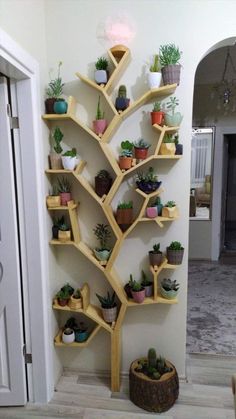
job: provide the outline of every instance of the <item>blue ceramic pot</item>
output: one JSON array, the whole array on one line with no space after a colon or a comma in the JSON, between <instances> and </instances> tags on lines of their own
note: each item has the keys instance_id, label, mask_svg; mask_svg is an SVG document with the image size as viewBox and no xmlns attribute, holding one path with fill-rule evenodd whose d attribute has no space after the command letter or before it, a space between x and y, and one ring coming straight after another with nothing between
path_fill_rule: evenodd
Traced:
<instances>
[{"instance_id":1,"label":"blue ceramic pot","mask_svg":"<svg viewBox=\"0 0 236 419\"><path fill-rule=\"evenodd\" d=\"M104 250L94 249L94 253L97 259L101 261L106 261L108 260L110 256L111 250L106 250L106 249Z\"/></svg>"},{"instance_id":2,"label":"blue ceramic pot","mask_svg":"<svg viewBox=\"0 0 236 419\"><path fill-rule=\"evenodd\" d=\"M75 341L78 342L82 342L86 341L89 335L89 333L86 329L86 331L76 330L75 333Z\"/></svg>"},{"instance_id":3,"label":"blue ceramic pot","mask_svg":"<svg viewBox=\"0 0 236 419\"><path fill-rule=\"evenodd\" d=\"M137 181L136 183L138 188L144 192L144 193L149 194L157 190L160 186L162 182L160 181L159 183L158 181L154 182L148 181L149 182L141 181Z\"/></svg>"},{"instance_id":4,"label":"blue ceramic pot","mask_svg":"<svg viewBox=\"0 0 236 419\"><path fill-rule=\"evenodd\" d=\"M68 105L66 101L64 100L57 100L56 102L55 100L54 107L54 112L57 114L65 114L67 111Z\"/></svg>"}]
</instances>

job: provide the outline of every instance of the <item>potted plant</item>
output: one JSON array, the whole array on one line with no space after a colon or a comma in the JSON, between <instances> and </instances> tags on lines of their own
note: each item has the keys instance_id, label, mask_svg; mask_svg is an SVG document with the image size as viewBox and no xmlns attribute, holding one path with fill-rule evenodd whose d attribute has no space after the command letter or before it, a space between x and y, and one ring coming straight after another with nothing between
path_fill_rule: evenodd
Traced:
<instances>
[{"instance_id":1,"label":"potted plant","mask_svg":"<svg viewBox=\"0 0 236 419\"><path fill-rule=\"evenodd\" d=\"M105 321L105 322L110 323L115 322L117 317L117 304L115 301L115 291L111 296L108 290L106 297L103 297L97 294L96 295L98 299L101 304L102 310L102 314Z\"/></svg>"},{"instance_id":2,"label":"potted plant","mask_svg":"<svg viewBox=\"0 0 236 419\"><path fill-rule=\"evenodd\" d=\"M133 203L132 201L126 202L125 201L118 204L116 214L116 219L117 223L121 229L122 231L126 231L132 223L133 219Z\"/></svg>"},{"instance_id":3,"label":"potted plant","mask_svg":"<svg viewBox=\"0 0 236 419\"><path fill-rule=\"evenodd\" d=\"M73 310L81 309L82 307L82 301L80 289L77 289L71 296L69 301L68 303L69 307Z\"/></svg>"},{"instance_id":4,"label":"potted plant","mask_svg":"<svg viewBox=\"0 0 236 419\"><path fill-rule=\"evenodd\" d=\"M105 85L107 83L108 77L108 71L107 73L108 66L108 62L106 58L102 57L101 57L99 58L98 58L96 63L95 64L96 69L95 72L95 80L97 84L101 85L101 84Z\"/></svg>"},{"instance_id":5,"label":"potted plant","mask_svg":"<svg viewBox=\"0 0 236 419\"><path fill-rule=\"evenodd\" d=\"M148 150L150 146L145 140L141 138L140 140L134 143L134 150L135 158L141 161L146 159L148 154Z\"/></svg>"},{"instance_id":6,"label":"potted plant","mask_svg":"<svg viewBox=\"0 0 236 419\"><path fill-rule=\"evenodd\" d=\"M58 189L61 199L61 204L62 206L66 206L67 204L71 199L71 184L66 177L62 177L62 179L59 178L57 179L58 183Z\"/></svg>"},{"instance_id":7,"label":"potted plant","mask_svg":"<svg viewBox=\"0 0 236 419\"><path fill-rule=\"evenodd\" d=\"M89 335L88 326L87 327L83 321L79 322L79 326L75 328L75 341L78 342L85 342L88 338Z\"/></svg>"},{"instance_id":8,"label":"potted plant","mask_svg":"<svg viewBox=\"0 0 236 419\"><path fill-rule=\"evenodd\" d=\"M132 298L132 294L131 292L134 282L132 274L130 274L130 278L128 283L125 284L124 289L128 298Z\"/></svg>"},{"instance_id":9,"label":"potted plant","mask_svg":"<svg viewBox=\"0 0 236 419\"><path fill-rule=\"evenodd\" d=\"M51 152L49 156L50 164L50 168L54 170L58 170L62 169L62 163L61 154L63 150L60 144L62 140L64 135L63 134L59 127L55 127L54 131L52 132L51 130L50 134L50 138L52 146L53 152Z\"/></svg>"},{"instance_id":10,"label":"potted plant","mask_svg":"<svg viewBox=\"0 0 236 419\"><path fill-rule=\"evenodd\" d=\"M156 124L162 126L164 121L164 116L165 112L164 111L164 106L163 108L161 102L156 101L153 105L153 108L151 114L151 121L152 125Z\"/></svg>"},{"instance_id":11,"label":"potted plant","mask_svg":"<svg viewBox=\"0 0 236 419\"><path fill-rule=\"evenodd\" d=\"M179 394L179 381L177 372L175 366L161 356L157 357L156 352L154 348L150 348L147 357L138 359L131 363L129 375L129 380L130 400L136 405L148 411L160 413L166 411L171 408L177 399Z\"/></svg>"},{"instance_id":12,"label":"potted plant","mask_svg":"<svg viewBox=\"0 0 236 419\"><path fill-rule=\"evenodd\" d=\"M70 296L74 293L74 288L67 282L61 289L62 291L66 291L68 292Z\"/></svg>"},{"instance_id":13,"label":"potted plant","mask_svg":"<svg viewBox=\"0 0 236 419\"><path fill-rule=\"evenodd\" d=\"M130 103L130 99L128 97L127 99L126 86L124 85L120 85L119 88L118 92L118 96L115 101L115 107L116 109L119 113L123 111L128 107Z\"/></svg>"},{"instance_id":14,"label":"potted plant","mask_svg":"<svg viewBox=\"0 0 236 419\"><path fill-rule=\"evenodd\" d=\"M54 219L53 221L52 232L52 238L54 239L58 239L59 226L62 224L66 223L65 222L64 216L62 216L62 217Z\"/></svg>"},{"instance_id":15,"label":"potted plant","mask_svg":"<svg viewBox=\"0 0 236 419\"><path fill-rule=\"evenodd\" d=\"M180 144L179 141L179 136L177 133L175 136L175 140L174 138L176 149L175 154L178 155L182 155L183 153L183 144Z\"/></svg>"},{"instance_id":16,"label":"potted plant","mask_svg":"<svg viewBox=\"0 0 236 419\"><path fill-rule=\"evenodd\" d=\"M65 328L62 334L62 342L66 344L69 344L74 342L75 340L75 333L73 329L69 328Z\"/></svg>"},{"instance_id":17,"label":"potted plant","mask_svg":"<svg viewBox=\"0 0 236 419\"><path fill-rule=\"evenodd\" d=\"M132 286L131 291L132 297L136 303L142 303L144 301L145 297L145 288L138 282L134 280Z\"/></svg>"},{"instance_id":18,"label":"potted plant","mask_svg":"<svg viewBox=\"0 0 236 419\"><path fill-rule=\"evenodd\" d=\"M179 63L180 58L182 53L179 49L175 44L171 43L172 44L161 45L159 51L160 65L161 63L162 68L161 68L163 83L164 85L177 83L175 84L179 85L180 81L180 74L181 66Z\"/></svg>"},{"instance_id":19,"label":"potted plant","mask_svg":"<svg viewBox=\"0 0 236 419\"><path fill-rule=\"evenodd\" d=\"M160 266L162 262L162 252L160 250L160 243L153 245L153 250L149 251L149 257L150 265L155 266Z\"/></svg>"},{"instance_id":20,"label":"potted plant","mask_svg":"<svg viewBox=\"0 0 236 419\"><path fill-rule=\"evenodd\" d=\"M179 214L178 208L175 202L173 201L169 201L163 206L162 211L162 215L163 217L174 218L178 216Z\"/></svg>"},{"instance_id":21,"label":"potted plant","mask_svg":"<svg viewBox=\"0 0 236 419\"><path fill-rule=\"evenodd\" d=\"M184 248L182 247L181 243L177 241L173 241L167 249L167 259L169 264L178 265L182 263L183 256L184 252Z\"/></svg>"},{"instance_id":22,"label":"potted plant","mask_svg":"<svg viewBox=\"0 0 236 419\"><path fill-rule=\"evenodd\" d=\"M49 191L49 195L46 198L46 203L48 208L55 208L61 206L61 199L58 190L57 185L54 184L52 188L53 189Z\"/></svg>"},{"instance_id":23,"label":"potted plant","mask_svg":"<svg viewBox=\"0 0 236 419\"><path fill-rule=\"evenodd\" d=\"M131 168L133 159L132 157L133 155L132 150L133 152L133 143L128 140L126 140L121 142L121 152L119 158L119 166L121 170L127 170Z\"/></svg>"},{"instance_id":24,"label":"potted plant","mask_svg":"<svg viewBox=\"0 0 236 419\"><path fill-rule=\"evenodd\" d=\"M78 163L78 160L76 148L72 148L71 150L67 150L62 156L62 164L64 169L67 170L71 170L73 171Z\"/></svg>"},{"instance_id":25,"label":"potted plant","mask_svg":"<svg viewBox=\"0 0 236 419\"><path fill-rule=\"evenodd\" d=\"M96 248L94 249L94 253L96 257L99 261L106 261L108 260L110 256L111 250L108 246L108 240L111 236L111 234L109 230L109 226L107 225L102 224L98 223L93 231L96 237L100 244L100 248Z\"/></svg>"},{"instance_id":26,"label":"potted plant","mask_svg":"<svg viewBox=\"0 0 236 419\"><path fill-rule=\"evenodd\" d=\"M159 155L175 155L176 148L175 143L175 137L171 134L166 133L164 136L162 143L160 147Z\"/></svg>"},{"instance_id":27,"label":"potted plant","mask_svg":"<svg viewBox=\"0 0 236 419\"><path fill-rule=\"evenodd\" d=\"M70 297L70 292L69 294L68 290L63 290L61 289L56 295L57 301L59 305L63 307L67 305L69 301Z\"/></svg>"},{"instance_id":28,"label":"potted plant","mask_svg":"<svg viewBox=\"0 0 236 419\"><path fill-rule=\"evenodd\" d=\"M179 290L179 284L175 281L177 280L173 280L165 278L163 280L162 278L160 285L160 289L161 295L165 298L169 299L173 299L176 298L177 295Z\"/></svg>"},{"instance_id":29,"label":"potted plant","mask_svg":"<svg viewBox=\"0 0 236 419\"><path fill-rule=\"evenodd\" d=\"M98 196L102 197L105 195L107 195L112 185L112 179L108 171L103 169L99 171L95 177L95 192L96 192Z\"/></svg>"},{"instance_id":30,"label":"potted plant","mask_svg":"<svg viewBox=\"0 0 236 419\"><path fill-rule=\"evenodd\" d=\"M66 242L71 240L71 231L69 225L66 223L62 223L64 224L59 225L58 236L58 240L62 242Z\"/></svg>"},{"instance_id":31,"label":"potted plant","mask_svg":"<svg viewBox=\"0 0 236 419\"><path fill-rule=\"evenodd\" d=\"M161 79L162 75L161 74L161 70L159 65L159 61L158 54L156 54L154 55L153 64L149 67L148 80L149 88L152 89L157 88L159 87L161 83Z\"/></svg>"},{"instance_id":32,"label":"potted plant","mask_svg":"<svg viewBox=\"0 0 236 419\"><path fill-rule=\"evenodd\" d=\"M167 104L167 110L168 108L171 112L171 114L167 113L165 113L164 120L165 120L165 124L170 127L178 127L180 124L183 118L183 117L180 112L175 112L175 108L179 105L179 100L175 97L171 97L169 102Z\"/></svg>"},{"instance_id":33,"label":"potted plant","mask_svg":"<svg viewBox=\"0 0 236 419\"><path fill-rule=\"evenodd\" d=\"M153 285L152 281L150 281L144 271L142 269L142 275L141 286L144 287L145 291L145 297L151 297L153 294Z\"/></svg>"},{"instance_id":34,"label":"potted plant","mask_svg":"<svg viewBox=\"0 0 236 419\"><path fill-rule=\"evenodd\" d=\"M46 90L46 94L48 97L45 102L46 109L46 113L54 113L63 114L67 112L67 109L68 105L64 98L60 98L63 93L63 89L64 83L62 83L62 79L60 75L60 70L62 63L63 62L59 62L58 66L58 70L57 77L49 82L48 88Z\"/></svg>"},{"instance_id":35,"label":"potted plant","mask_svg":"<svg viewBox=\"0 0 236 419\"><path fill-rule=\"evenodd\" d=\"M100 95L99 97L97 107L96 118L93 122L93 127L94 131L98 136L102 136L107 127L107 121L104 117L104 115L105 113L101 111L100 106Z\"/></svg>"},{"instance_id":36,"label":"potted plant","mask_svg":"<svg viewBox=\"0 0 236 419\"><path fill-rule=\"evenodd\" d=\"M161 203L161 199L159 196L151 203L150 203L146 209L146 216L149 218L156 218L157 216L161 216L162 212L163 204Z\"/></svg>"},{"instance_id":37,"label":"potted plant","mask_svg":"<svg viewBox=\"0 0 236 419\"><path fill-rule=\"evenodd\" d=\"M143 172L139 172L136 177L136 184L138 188L147 194L151 193L157 190L160 186L162 182L160 181L158 181L158 177L155 175L154 174L154 169L151 167L149 167L148 171L145 175Z\"/></svg>"}]
</instances>

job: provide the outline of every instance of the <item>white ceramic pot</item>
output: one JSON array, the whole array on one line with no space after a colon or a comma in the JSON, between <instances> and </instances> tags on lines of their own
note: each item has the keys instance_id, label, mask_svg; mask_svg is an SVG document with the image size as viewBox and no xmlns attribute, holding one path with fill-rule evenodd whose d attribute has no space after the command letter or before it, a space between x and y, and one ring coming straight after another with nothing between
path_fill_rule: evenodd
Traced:
<instances>
[{"instance_id":1,"label":"white ceramic pot","mask_svg":"<svg viewBox=\"0 0 236 419\"><path fill-rule=\"evenodd\" d=\"M62 334L62 342L66 344L73 343L75 340L75 334L73 330L71 328L70 331L71 329L71 334L65 334L65 330ZM67 328L66 330L68 330Z\"/></svg>"},{"instance_id":2,"label":"white ceramic pot","mask_svg":"<svg viewBox=\"0 0 236 419\"><path fill-rule=\"evenodd\" d=\"M97 84L106 84L107 82L107 74L106 70L96 70L95 73L95 80Z\"/></svg>"},{"instance_id":3,"label":"white ceramic pot","mask_svg":"<svg viewBox=\"0 0 236 419\"><path fill-rule=\"evenodd\" d=\"M161 72L149 72L148 75L148 84L150 89L152 89L160 87L162 77Z\"/></svg>"},{"instance_id":4,"label":"white ceramic pot","mask_svg":"<svg viewBox=\"0 0 236 419\"><path fill-rule=\"evenodd\" d=\"M64 169L67 170L74 170L76 166L78 163L79 159L78 157L62 156L62 164Z\"/></svg>"}]
</instances>

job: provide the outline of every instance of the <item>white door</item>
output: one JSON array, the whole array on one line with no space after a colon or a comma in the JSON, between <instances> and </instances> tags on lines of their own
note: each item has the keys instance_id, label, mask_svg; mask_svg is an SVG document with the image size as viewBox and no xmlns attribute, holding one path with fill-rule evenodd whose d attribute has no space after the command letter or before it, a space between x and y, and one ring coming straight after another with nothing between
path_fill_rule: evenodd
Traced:
<instances>
[{"instance_id":1,"label":"white door","mask_svg":"<svg viewBox=\"0 0 236 419\"><path fill-rule=\"evenodd\" d=\"M22 405L26 403L26 384L25 367L23 351L23 332L21 290L18 237L15 190L14 183L14 173L11 138L10 123L7 113L8 96L7 92L7 83L5 77L0 77L0 406L8 405Z\"/></svg>"}]
</instances>

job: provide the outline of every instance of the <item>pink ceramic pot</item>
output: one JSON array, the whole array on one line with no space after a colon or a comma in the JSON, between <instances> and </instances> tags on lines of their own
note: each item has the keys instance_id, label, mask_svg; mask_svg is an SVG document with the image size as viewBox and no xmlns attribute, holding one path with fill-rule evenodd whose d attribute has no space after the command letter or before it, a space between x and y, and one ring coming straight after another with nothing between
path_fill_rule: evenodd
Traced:
<instances>
[{"instance_id":1,"label":"pink ceramic pot","mask_svg":"<svg viewBox=\"0 0 236 419\"><path fill-rule=\"evenodd\" d=\"M101 120L94 120L93 123L93 128L94 132L98 135L102 135L106 129L107 127L107 120L103 119L99 119Z\"/></svg>"},{"instance_id":2,"label":"pink ceramic pot","mask_svg":"<svg viewBox=\"0 0 236 419\"><path fill-rule=\"evenodd\" d=\"M146 210L146 214L148 218L156 218L158 216L158 212L157 207L148 207Z\"/></svg>"},{"instance_id":3,"label":"pink ceramic pot","mask_svg":"<svg viewBox=\"0 0 236 419\"><path fill-rule=\"evenodd\" d=\"M71 200L71 193L62 192L64 193L60 193L61 200L61 204L62 206L66 206L67 204L67 202Z\"/></svg>"},{"instance_id":4,"label":"pink ceramic pot","mask_svg":"<svg viewBox=\"0 0 236 419\"><path fill-rule=\"evenodd\" d=\"M145 288L144 288L139 291L135 291L131 290L132 296L135 302L138 303L142 303L144 301L145 297Z\"/></svg>"}]
</instances>

